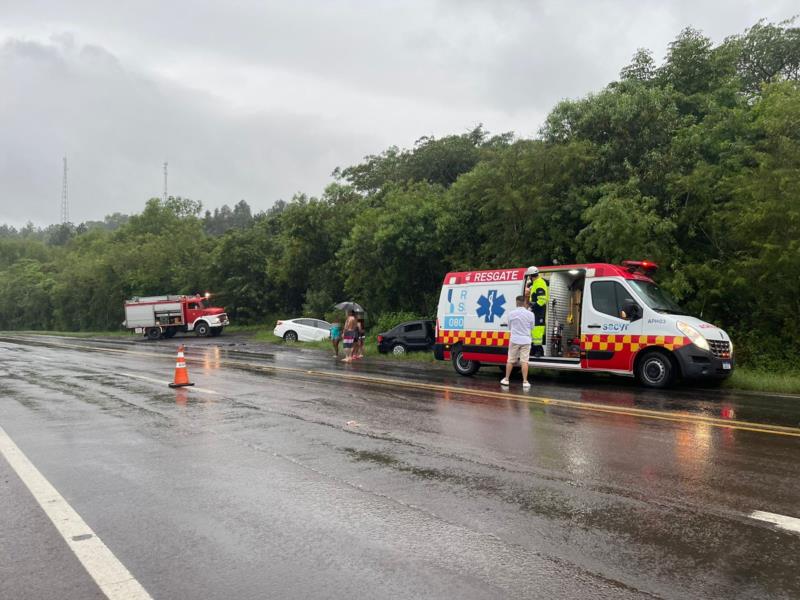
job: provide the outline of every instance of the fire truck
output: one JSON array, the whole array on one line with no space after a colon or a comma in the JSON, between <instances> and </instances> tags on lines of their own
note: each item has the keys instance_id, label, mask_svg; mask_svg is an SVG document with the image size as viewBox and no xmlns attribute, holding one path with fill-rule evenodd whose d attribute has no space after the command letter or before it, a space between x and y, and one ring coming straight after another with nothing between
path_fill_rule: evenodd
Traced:
<instances>
[{"instance_id":1,"label":"fire truck","mask_svg":"<svg viewBox=\"0 0 800 600\"><path fill-rule=\"evenodd\" d=\"M125 316L124 327L143 334L149 339L170 338L179 332L194 331L199 337L216 336L221 334L225 326L230 324L224 308L210 306L208 294L196 295L173 295L142 297L133 297L124 303Z\"/></svg>"},{"instance_id":2,"label":"fire truck","mask_svg":"<svg viewBox=\"0 0 800 600\"><path fill-rule=\"evenodd\" d=\"M678 377L721 380L731 375L734 365L732 341L725 331L685 312L652 278L658 266L649 261L625 261L620 265L600 263L538 267L538 273L547 281L549 296L545 316L546 337L536 356L532 352L529 367L574 371L603 372L636 377L645 387L666 388ZM510 336L507 315L515 306L516 297L522 295L537 268L521 268L447 273L439 297L434 355L438 360L450 360L459 375L473 375L483 363L500 365L506 363Z\"/></svg>"}]
</instances>

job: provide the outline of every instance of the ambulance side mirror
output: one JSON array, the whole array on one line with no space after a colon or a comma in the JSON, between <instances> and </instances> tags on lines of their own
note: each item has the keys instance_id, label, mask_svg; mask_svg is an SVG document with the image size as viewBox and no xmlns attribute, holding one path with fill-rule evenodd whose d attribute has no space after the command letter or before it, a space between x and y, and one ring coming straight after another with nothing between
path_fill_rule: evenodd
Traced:
<instances>
[{"instance_id":1,"label":"ambulance side mirror","mask_svg":"<svg viewBox=\"0 0 800 600\"><path fill-rule=\"evenodd\" d=\"M622 305L622 309L620 315L621 318L626 319L632 322L641 319L643 315L641 307L636 302L631 299L625 299Z\"/></svg>"}]
</instances>

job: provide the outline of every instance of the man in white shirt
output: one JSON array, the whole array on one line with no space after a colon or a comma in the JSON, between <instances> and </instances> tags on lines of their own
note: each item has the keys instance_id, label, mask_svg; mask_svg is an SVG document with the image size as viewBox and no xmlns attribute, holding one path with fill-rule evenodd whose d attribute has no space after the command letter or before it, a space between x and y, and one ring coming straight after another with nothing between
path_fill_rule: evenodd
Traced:
<instances>
[{"instance_id":1,"label":"man in white shirt","mask_svg":"<svg viewBox=\"0 0 800 600\"><path fill-rule=\"evenodd\" d=\"M516 308L511 311L508 316L508 323L510 331L510 341L505 376L500 382L502 386L508 386L511 372L515 363L519 361L521 365L523 380L523 389L530 389L530 384L528 380L528 363L532 341L531 332L536 320L534 314L525 308L525 296L516 296Z\"/></svg>"}]
</instances>

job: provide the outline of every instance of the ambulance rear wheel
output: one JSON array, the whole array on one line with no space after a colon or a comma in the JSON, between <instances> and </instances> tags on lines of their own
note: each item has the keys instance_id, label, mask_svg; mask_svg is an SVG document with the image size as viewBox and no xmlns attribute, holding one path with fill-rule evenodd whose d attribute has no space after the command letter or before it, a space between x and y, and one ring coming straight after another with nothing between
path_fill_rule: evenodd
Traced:
<instances>
[{"instance_id":1,"label":"ambulance rear wheel","mask_svg":"<svg viewBox=\"0 0 800 600\"><path fill-rule=\"evenodd\" d=\"M636 375L640 383L648 387L655 388L666 388L671 384L674 378L675 369L671 360L665 353L657 351L651 351L642 356L638 362L636 368Z\"/></svg>"},{"instance_id":2,"label":"ambulance rear wheel","mask_svg":"<svg viewBox=\"0 0 800 600\"><path fill-rule=\"evenodd\" d=\"M466 376L470 376L476 373L480 367L480 362L466 359L463 354L461 348L456 348L451 351L453 365L456 372L461 375Z\"/></svg>"}]
</instances>

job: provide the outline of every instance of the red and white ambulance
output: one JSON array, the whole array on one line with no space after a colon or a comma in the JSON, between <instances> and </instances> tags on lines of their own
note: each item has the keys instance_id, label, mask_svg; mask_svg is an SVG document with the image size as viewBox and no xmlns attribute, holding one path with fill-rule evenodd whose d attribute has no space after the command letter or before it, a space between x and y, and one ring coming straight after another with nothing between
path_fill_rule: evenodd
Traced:
<instances>
[{"instance_id":1,"label":"red and white ambulance","mask_svg":"<svg viewBox=\"0 0 800 600\"><path fill-rule=\"evenodd\" d=\"M658 266L648 261L626 261L621 265L599 263L541 267L537 270L548 283L549 295L545 318L546 337L542 355L531 355L529 365L536 368L604 372L637 377L642 384L651 387L667 387L676 377L720 379L730 376L734 367L732 342L724 330L685 313L651 277ZM451 360L456 371L463 375L472 375L483 364L505 364L510 336L507 318L536 268L521 268L449 273L445 276L439 300L434 355L439 360Z\"/></svg>"}]
</instances>

